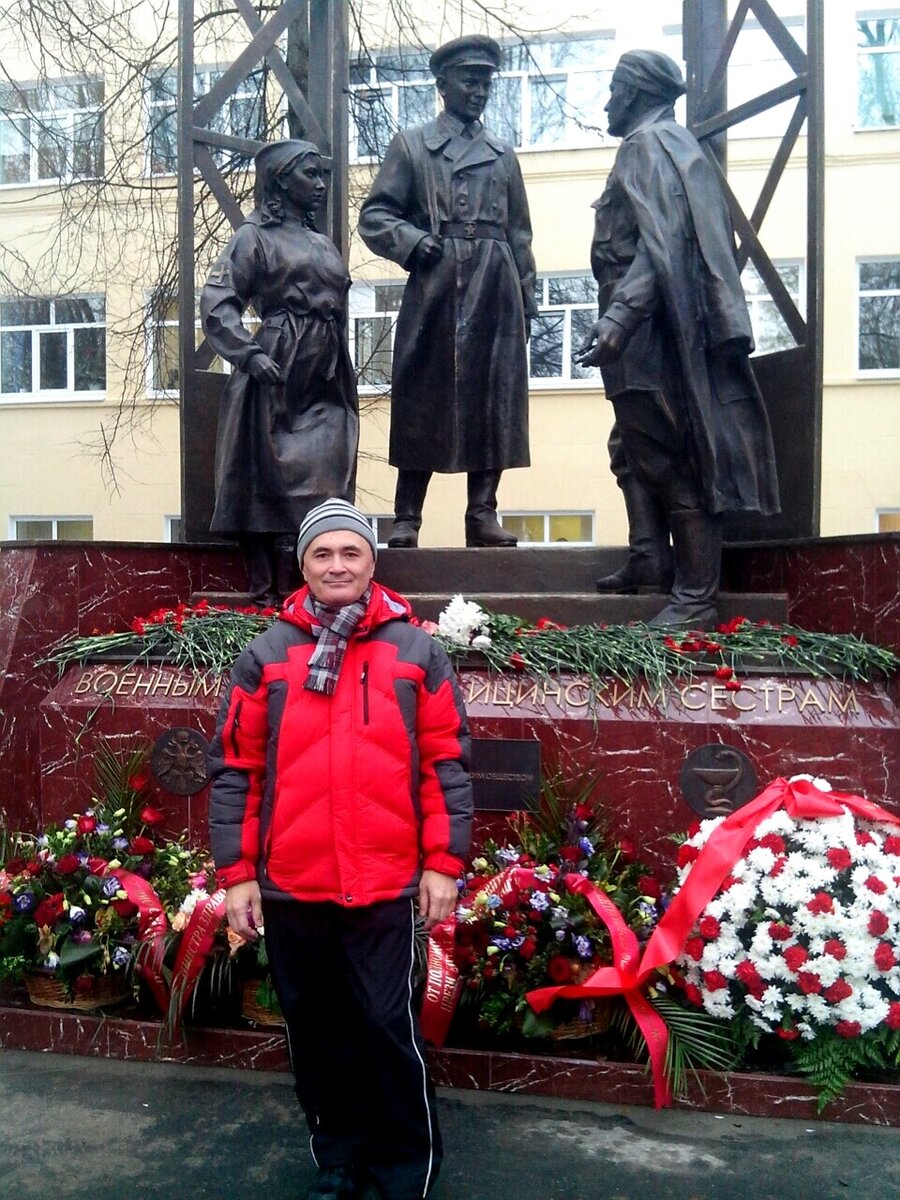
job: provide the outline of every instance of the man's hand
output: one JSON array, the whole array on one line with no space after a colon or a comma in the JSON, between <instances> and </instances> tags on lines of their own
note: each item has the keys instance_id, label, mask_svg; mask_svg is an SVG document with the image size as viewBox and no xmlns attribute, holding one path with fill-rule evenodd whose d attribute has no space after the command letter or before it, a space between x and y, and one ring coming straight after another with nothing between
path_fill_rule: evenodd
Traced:
<instances>
[{"instance_id":1,"label":"man's hand","mask_svg":"<svg viewBox=\"0 0 900 1200\"><path fill-rule=\"evenodd\" d=\"M426 869L422 873L419 889L419 914L425 921L426 928L430 928L450 915L455 908L458 896L457 884L454 878L431 869Z\"/></svg>"},{"instance_id":2,"label":"man's hand","mask_svg":"<svg viewBox=\"0 0 900 1200\"><path fill-rule=\"evenodd\" d=\"M231 886L226 891L225 904L228 923L232 930L251 942L256 940L263 925L263 919L260 888L257 881L252 880Z\"/></svg>"},{"instance_id":3,"label":"man's hand","mask_svg":"<svg viewBox=\"0 0 900 1200\"><path fill-rule=\"evenodd\" d=\"M610 364L620 357L626 347L629 335L625 329L615 321L607 317L601 317L594 324L585 342L576 353L575 360L578 365L586 367L600 367Z\"/></svg>"},{"instance_id":4,"label":"man's hand","mask_svg":"<svg viewBox=\"0 0 900 1200\"><path fill-rule=\"evenodd\" d=\"M246 363L246 371L257 381L270 384L283 384L285 380L283 373L278 365L266 353L255 353Z\"/></svg>"},{"instance_id":5,"label":"man's hand","mask_svg":"<svg viewBox=\"0 0 900 1200\"><path fill-rule=\"evenodd\" d=\"M414 255L418 265L427 267L433 265L440 260L443 255L443 243L441 238L432 234L428 234L417 243L414 250Z\"/></svg>"}]
</instances>

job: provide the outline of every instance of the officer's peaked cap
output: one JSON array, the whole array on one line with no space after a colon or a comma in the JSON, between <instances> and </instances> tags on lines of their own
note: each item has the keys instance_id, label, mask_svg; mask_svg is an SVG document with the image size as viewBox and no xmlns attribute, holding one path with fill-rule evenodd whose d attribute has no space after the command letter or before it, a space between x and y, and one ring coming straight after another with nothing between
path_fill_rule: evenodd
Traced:
<instances>
[{"instance_id":1,"label":"officer's peaked cap","mask_svg":"<svg viewBox=\"0 0 900 1200\"><path fill-rule=\"evenodd\" d=\"M499 71L501 60L501 48L495 40L485 35L476 34L456 38L444 44L435 50L430 57L429 64L432 73L436 75L451 67L464 66L486 66Z\"/></svg>"}]
</instances>

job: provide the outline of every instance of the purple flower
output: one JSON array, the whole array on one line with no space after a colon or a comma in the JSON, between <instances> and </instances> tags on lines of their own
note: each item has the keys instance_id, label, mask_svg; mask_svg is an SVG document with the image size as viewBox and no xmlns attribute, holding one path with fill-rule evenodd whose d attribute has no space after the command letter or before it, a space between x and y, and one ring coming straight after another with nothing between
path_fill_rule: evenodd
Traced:
<instances>
[{"instance_id":1,"label":"purple flower","mask_svg":"<svg viewBox=\"0 0 900 1200\"><path fill-rule=\"evenodd\" d=\"M564 941L567 932L563 929L557 929L554 934L555 938L558 942Z\"/></svg>"},{"instance_id":2,"label":"purple flower","mask_svg":"<svg viewBox=\"0 0 900 1200\"><path fill-rule=\"evenodd\" d=\"M594 854L594 846L588 837L583 837L579 839L578 844L586 856L589 857Z\"/></svg>"},{"instance_id":3,"label":"purple flower","mask_svg":"<svg viewBox=\"0 0 900 1200\"><path fill-rule=\"evenodd\" d=\"M530 899L530 904L531 908L539 912L548 909L550 902L547 893L542 891L538 891L533 893Z\"/></svg>"},{"instance_id":4,"label":"purple flower","mask_svg":"<svg viewBox=\"0 0 900 1200\"><path fill-rule=\"evenodd\" d=\"M592 947L590 939L586 936L582 935L577 935L574 939L574 943L576 951L580 958L585 959L591 958L592 954Z\"/></svg>"},{"instance_id":5,"label":"purple flower","mask_svg":"<svg viewBox=\"0 0 900 1200\"><path fill-rule=\"evenodd\" d=\"M112 841L113 848L118 852L128 849L129 841L126 837L117 837Z\"/></svg>"},{"instance_id":6,"label":"purple flower","mask_svg":"<svg viewBox=\"0 0 900 1200\"><path fill-rule=\"evenodd\" d=\"M127 966L131 957L129 950L119 944L114 951L112 957L112 963L115 968L123 968Z\"/></svg>"},{"instance_id":7,"label":"purple flower","mask_svg":"<svg viewBox=\"0 0 900 1200\"><path fill-rule=\"evenodd\" d=\"M29 891L25 891L15 896L13 902L13 906L18 913L27 913L32 911L36 906L36 899L34 893Z\"/></svg>"},{"instance_id":8,"label":"purple flower","mask_svg":"<svg viewBox=\"0 0 900 1200\"><path fill-rule=\"evenodd\" d=\"M101 890L104 897L109 898L113 898L122 887L120 880L114 875L109 875L103 881Z\"/></svg>"},{"instance_id":9,"label":"purple flower","mask_svg":"<svg viewBox=\"0 0 900 1200\"><path fill-rule=\"evenodd\" d=\"M72 934L72 938L73 942L81 945L90 943L92 940L91 932L87 930L79 930Z\"/></svg>"},{"instance_id":10,"label":"purple flower","mask_svg":"<svg viewBox=\"0 0 900 1200\"><path fill-rule=\"evenodd\" d=\"M486 901L486 905L489 909L494 910L500 908L502 902L499 896L495 895L490 895Z\"/></svg>"},{"instance_id":11,"label":"purple flower","mask_svg":"<svg viewBox=\"0 0 900 1200\"><path fill-rule=\"evenodd\" d=\"M76 925L85 920L86 914L84 909L75 905L70 905L68 912L68 918L71 924Z\"/></svg>"},{"instance_id":12,"label":"purple flower","mask_svg":"<svg viewBox=\"0 0 900 1200\"><path fill-rule=\"evenodd\" d=\"M153 869L153 863L148 859L143 859L133 867L133 873L147 879L150 877Z\"/></svg>"}]
</instances>

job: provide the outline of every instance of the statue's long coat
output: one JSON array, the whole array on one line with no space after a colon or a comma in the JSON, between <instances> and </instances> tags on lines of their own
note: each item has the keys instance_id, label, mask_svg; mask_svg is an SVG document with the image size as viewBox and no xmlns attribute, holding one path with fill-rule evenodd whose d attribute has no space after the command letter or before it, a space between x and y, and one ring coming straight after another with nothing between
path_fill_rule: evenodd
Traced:
<instances>
[{"instance_id":1,"label":"statue's long coat","mask_svg":"<svg viewBox=\"0 0 900 1200\"><path fill-rule=\"evenodd\" d=\"M722 188L696 138L674 120L670 106L661 106L624 138L596 210L591 264L599 286L599 312L613 318L632 335L621 358L602 369L606 393L612 398L629 390L659 391L676 410L687 429L693 469L708 512L758 511L768 515L779 511L778 486L768 417L747 356L753 348L751 325L735 259L733 232Z\"/></svg>"},{"instance_id":2,"label":"statue's long coat","mask_svg":"<svg viewBox=\"0 0 900 1200\"><path fill-rule=\"evenodd\" d=\"M401 132L392 141L360 214L359 232L370 250L409 269L395 335L391 392L390 463L398 468L445 472L497 470L528 465L528 375L524 317L536 314L535 275L528 206L520 170L513 149L484 129L468 140L461 135L461 124L444 114L429 124ZM444 255L437 264L424 268L413 261L414 246L428 233L440 234L444 222L487 222L503 231L504 239L443 236Z\"/></svg>"},{"instance_id":3,"label":"statue's long coat","mask_svg":"<svg viewBox=\"0 0 900 1200\"><path fill-rule=\"evenodd\" d=\"M354 500L359 421L356 382L346 343L347 294L351 283L344 263L331 240L296 220L265 224L255 211L237 231L216 261L201 294L201 324L212 347L233 366L220 405L216 454L216 503L210 531L223 534L260 533L295 534L309 510L330 497ZM246 363L261 349L283 370L284 386L258 382L246 372ZM261 320L255 335L242 325L242 313L250 304Z\"/></svg>"}]
</instances>

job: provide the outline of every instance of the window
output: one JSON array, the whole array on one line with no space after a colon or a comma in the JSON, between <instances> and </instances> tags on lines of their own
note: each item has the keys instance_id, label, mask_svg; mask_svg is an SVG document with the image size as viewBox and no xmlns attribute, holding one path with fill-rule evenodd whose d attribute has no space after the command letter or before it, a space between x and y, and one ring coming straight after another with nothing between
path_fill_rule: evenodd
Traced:
<instances>
[{"instance_id":1,"label":"window","mask_svg":"<svg viewBox=\"0 0 900 1200\"><path fill-rule=\"evenodd\" d=\"M532 381L565 382L600 378L599 369L580 367L573 362L573 355L586 340L597 315L597 286L591 274L540 276L536 282L536 299L540 314L533 319L529 353L529 373Z\"/></svg>"},{"instance_id":2,"label":"window","mask_svg":"<svg viewBox=\"0 0 900 1200\"><path fill-rule=\"evenodd\" d=\"M177 395L180 381L178 307L177 299L164 296L155 296L148 299L146 311L147 349L147 388L149 394L160 396ZM195 311L195 345L199 345L204 339L200 323L198 299ZM207 370L226 373L231 369L220 357L215 357ZM248 312L244 319L249 328L258 323L253 314Z\"/></svg>"},{"instance_id":3,"label":"window","mask_svg":"<svg viewBox=\"0 0 900 1200\"><path fill-rule=\"evenodd\" d=\"M149 114L147 173L154 175L174 173L177 168L177 76L175 72L159 72L150 77L147 93ZM265 121L264 102L265 80L264 71L260 69L247 76L209 122L209 128L219 133L256 140L265 140ZM194 75L194 99L198 100L209 92L225 70L216 68L196 68ZM220 164L230 157L230 152L212 149L212 153Z\"/></svg>"},{"instance_id":4,"label":"window","mask_svg":"<svg viewBox=\"0 0 900 1200\"><path fill-rule=\"evenodd\" d=\"M359 384L366 387L386 387L390 385L393 340L397 314L405 285L401 282L369 283L354 284L351 293L351 346Z\"/></svg>"},{"instance_id":5,"label":"window","mask_svg":"<svg viewBox=\"0 0 900 1200\"><path fill-rule=\"evenodd\" d=\"M394 519L394 514L380 514L376 515L366 515L366 519L372 528L376 536L376 542L379 547L386 547L389 539L393 531Z\"/></svg>"},{"instance_id":6,"label":"window","mask_svg":"<svg viewBox=\"0 0 900 1200\"><path fill-rule=\"evenodd\" d=\"M858 127L865 129L900 126L900 11L892 14L857 14L857 33Z\"/></svg>"},{"instance_id":7,"label":"window","mask_svg":"<svg viewBox=\"0 0 900 1200\"><path fill-rule=\"evenodd\" d=\"M184 538L183 521L181 516L165 516L164 520L165 528L165 535L164 540L168 543L184 543Z\"/></svg>"},{"instance_id":8,"label":"window","mask_svg":"<svg viewBox=\"0 0 900 1200\"><path fill-rule=\"evenodd\" d=\"M499 515L503 528L514 534L521 543L559 544L593 544L593 514L588 512L504 512Z\"/></svg>"},{"instance_id":9,"label":"window","mask_svg":"<svg viewBox=\"0 0 900 1200\"><path fill-rule=\"evenodd\" d=\"M105 299L101 296L75 296L53 298L0 298L0 399L28 397L47 399L63 399L105 391L106 383Z\"/></svg>"},{"instance_id":10,"label":"window","mask_svg":"<svg viewBox=\"0 0 900 1200\"><path fill-rule=\"evenodd\" d=\"M14 517L10 519L12 537L16 540L29 540L93 541L93 520L89 517Z\"/></svg>"},{"instance_id":11,"label":"window","mask_svg":"<svg viewBox=\"0 0 900 1200\"><path fill-rule=\"evenodd\" d=\"M606 125L603 111L615 62L613 33L502 47L501 71L495 76L484 118L486 126L517 148L547 148L596 144ZM351 157L358 161L380 160L394 131L430 121L440 110L440 99L428 66L429 52L409 49L394 53L375 54L353 60L350 73Z\"/></svg>"},{"instance_id":12,"label":"window","mask_svg":"<svg viewBox=\"0 0 900 1200\"><path fill-rule=\"evenodd\" d=\"M18 184L48 180L65 180L100 177L104 170L103 118L104 84L101 78L79 81L56 81L24 86L3 83L0 87L0 184Z\"/></svg>"},{"instance_id":13,"label":"window","mask_svg":"<svg viewBox=\"0 0 900 1200\"><path fill-rule=\"evenodd\" d=\"M900 533L900 509L880 509L876 511L876 532L883 533Z\"/></svg>"},{"instance_id":14,"label":"window","mask_svg":"<svg viewBox=\"0 0 900 1200\"><path fill-rule=\"evenodd\" d=\"M795 78L795 72L777 48L768 33L756 20L748 19L744 23L729 60L727 79L728 108L732 109ZM730 128L729 137L762 137L781 136L786 130L797 103L795 97ZM788 32L804 51L806 44L805 18L801 16L784 16L782 20Z\"/></svg>"},{"instance_id":15,"label":"window","mask_svg":"<svg viewBox=\"0 0 900 1200\"><path fill-rule=\"evenodd\" d=\"M764 354L794 348L797 344L752 262L748 261L742 272L741 279L750 314L757 354ZM773 264L801 315L805 313L805 263L801 261L781 261Z\"/></svg>"},{"instance_id":16,"label":"window","mask_svg":"<svg viewBox=\"0 0 900 1200\"><path fill-rule=\"evenodd\" d=\"M859 262L858 357L858 367L861 372L896 373L900 368L900 259Z\"/></svg>"}]
</instances>

